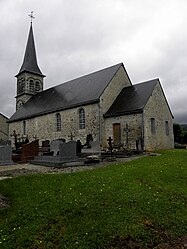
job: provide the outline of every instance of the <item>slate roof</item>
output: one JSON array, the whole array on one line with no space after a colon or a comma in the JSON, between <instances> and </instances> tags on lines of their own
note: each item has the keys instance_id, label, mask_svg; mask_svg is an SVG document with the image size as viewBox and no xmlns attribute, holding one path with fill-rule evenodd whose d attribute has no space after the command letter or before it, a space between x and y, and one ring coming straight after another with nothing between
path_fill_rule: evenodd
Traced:
<instances>
[{"instance_id":1,"label":"slate roof","mask_svg":"<svg viewBox=\"0 0 187 249\"><path fill-rule=\"evenodd\" d=\"M29 100L12 115L9 122L17 121L49 113L66 109L83 105L91 103L98 102L100 97L105 89L113 78L122 65L124 69L123 63L121 63L104 69L70 81L56 86L39 93L30 98Z\"/></svg>"},{"instance_id":2,"label":"slate roof","mask_svg":"<svg viewBox=\"0 0 187 249\"><path fill-rule=\"evenodd\" d=\"M153 91L154 88L159 81L159 79L154 79L149 81L148 81L123 88L121 92L107 112L105 113L104 117L109 117L122 115L136 113L141 113Z\"/></svg>"},{"instance_id":3,"label":"slate roof","mask_svg":"<svg viewBox=\"0 0 187 249\"><path fill-rule=\"evenodd\" d=\"M41 71L39 67L37 62L37 58L36 54L34 38L32 24L31 24L28 38L25 53L23 63L17 76L21 73L25 71L34 73L40 75L44 77L44 76Z\"/></svg>"}]
</instances>

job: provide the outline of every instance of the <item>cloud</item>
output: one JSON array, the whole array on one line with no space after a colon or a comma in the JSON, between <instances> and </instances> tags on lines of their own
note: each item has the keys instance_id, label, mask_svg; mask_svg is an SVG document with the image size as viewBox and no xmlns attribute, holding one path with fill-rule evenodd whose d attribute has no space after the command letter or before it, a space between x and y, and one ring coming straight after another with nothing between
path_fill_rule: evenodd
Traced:
<instances>
[{"instance_id":1,"label":"cloud","mask_svg":"<svg viewBox=\"0 0 187 249\"><path fill-rule=\"evenodd\" d=\"M155 1L145 0L140 1L134 0L97 0L93 1L81 0L78 1L72 0L67 1L63 0L43 0L39 1L35 0L1 0L0 4L1 24L0 28L1 42L1 49L0 54L2 63L0 65L1 78L0 81L1 90L0 95L0 111L6 115L10 116L15 110L16 79L13 77L18 72L22 62L28 34L29 26L29 19L28 15L32 9L34 11L35 19L33 25L39 66L44 74L46 74L45 83L46 88L56 85L63 82L117 63L123 62L133 83L136 83L154 78L160 78L163 88L175 117L179 120L186 120L187 104L185 107L185 93L187 92L186 77L187 52L186 47L187 37L185 31L187 20L186 12L187 4L186 0L167 0L163 1L159 0Z\"/></svg>"}]
</instances>

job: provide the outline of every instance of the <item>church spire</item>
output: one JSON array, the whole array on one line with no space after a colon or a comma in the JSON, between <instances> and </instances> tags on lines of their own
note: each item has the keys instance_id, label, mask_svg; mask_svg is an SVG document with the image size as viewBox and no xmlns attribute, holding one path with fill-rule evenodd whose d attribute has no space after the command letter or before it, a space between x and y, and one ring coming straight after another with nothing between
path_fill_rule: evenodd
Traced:
<instances>
[{"instance_id":1,"label":"church spire","mask_svg":"<svg viewBox=\"0 0 187 249\"><path fill-rule=\"evenodd\" d=\"M46 76L42 74L42 73L38 65L35 47L34 37L33 32L32 21L34 17L32 11L30 15L31 21L30 28L27 43L24 57L22 66L21 67L18 74L16 75L17 81L17 88L16 105L16 109L18 109L23 105L31 98L36 94L43 91L43 78Z\"/></svg>"},{"instance_id":2,"label":"church spire","mask_svg":"<svg viewBox=\"0 0 187 249\"><path fill-rule=\"evenodd\" d=\"M39 67L37 62L37 58L36 54L34 38L32 24L32 18L34 18L31 11L31 16L30 14L31 20L30 29L28 38L25 53L23 63L18 74L22 73L23 72L29 72L37 74L42 76L45 77L42 73Z\"/></svg>"}]
</instances>

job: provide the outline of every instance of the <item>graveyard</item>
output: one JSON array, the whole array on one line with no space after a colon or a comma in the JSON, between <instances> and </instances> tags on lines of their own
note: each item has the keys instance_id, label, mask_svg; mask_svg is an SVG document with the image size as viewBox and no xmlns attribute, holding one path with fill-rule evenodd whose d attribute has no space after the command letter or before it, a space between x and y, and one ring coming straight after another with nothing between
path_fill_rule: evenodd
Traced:
<instances>
[{"instance_id":1,"label":"graveyard","mask_svg":"<svg viewBox=\"0 0 187 249\"><path fill-rule=\"evenodd\" d=\"M108 147L102 149L98 141L94 141L88 136L85 142L85 144L81 144L80 140L74 141L72 136L69 141L65 141L65 139L58 139L51 141L45 140L40 143L36 136L35 140L31 141L26 137L19 138L19 134L17 134L15 130L12 135L14 139L12 143L10 140L0 141L0 165L4 165L19 164L29 163L37 165L41 165L51 167L60 168L80 166L97 164L105 162L115 161L117 157L118 158L125 158L136 155L141 155L145 153L137 147L135 151L124 149L122 146L117 148L117 147L113 145L111 137L107 139L108 143Z\"/></svg>"}]
</instances>

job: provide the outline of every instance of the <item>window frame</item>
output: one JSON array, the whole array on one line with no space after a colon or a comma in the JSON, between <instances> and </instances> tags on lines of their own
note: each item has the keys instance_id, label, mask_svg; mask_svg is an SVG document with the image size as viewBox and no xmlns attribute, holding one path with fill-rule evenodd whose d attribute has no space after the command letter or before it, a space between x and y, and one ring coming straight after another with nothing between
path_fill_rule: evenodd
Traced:
<instances>
[{"instance_id":1,"label":"window frame","mask_svg":"<svg viewBox=\"0 0 187 249\"><path fill-rule=\"evenodd\" d=\"M166 136L169 136L169 132L170 134L169 129L169 122L167 121L165 121L165 128Z\"/></svg>"},{"instance_id":2,"label":"window frame","mask_svg":"<svg viewBox=\"0 0 187 249\"><path fill-rule=\"evenodd\" d=\"M85 112L84 108L80 108L79 111L79 129L85 129L86 125L85 118Z\"/></svg>"},{"instance_id":3,"label":"window frame","mask_svg":"<svg viewBox=\"0 0 187 249\"><path fill-rule=\"evenodd\" d=\"M62 127L61 113L60 115L60 113L56 113L56 130L57 132L61 131Z\"/></svg>"},{"instance_id":4,"label":"window frame","mask_svg":"<svg viewBox=\"0 0 187 249\"><path fill-rule=\"evenodd\" d=\"M155 118L151 118L151 134L154 135L156 134L156 129Z\"/></svg>"}]
</instances>

